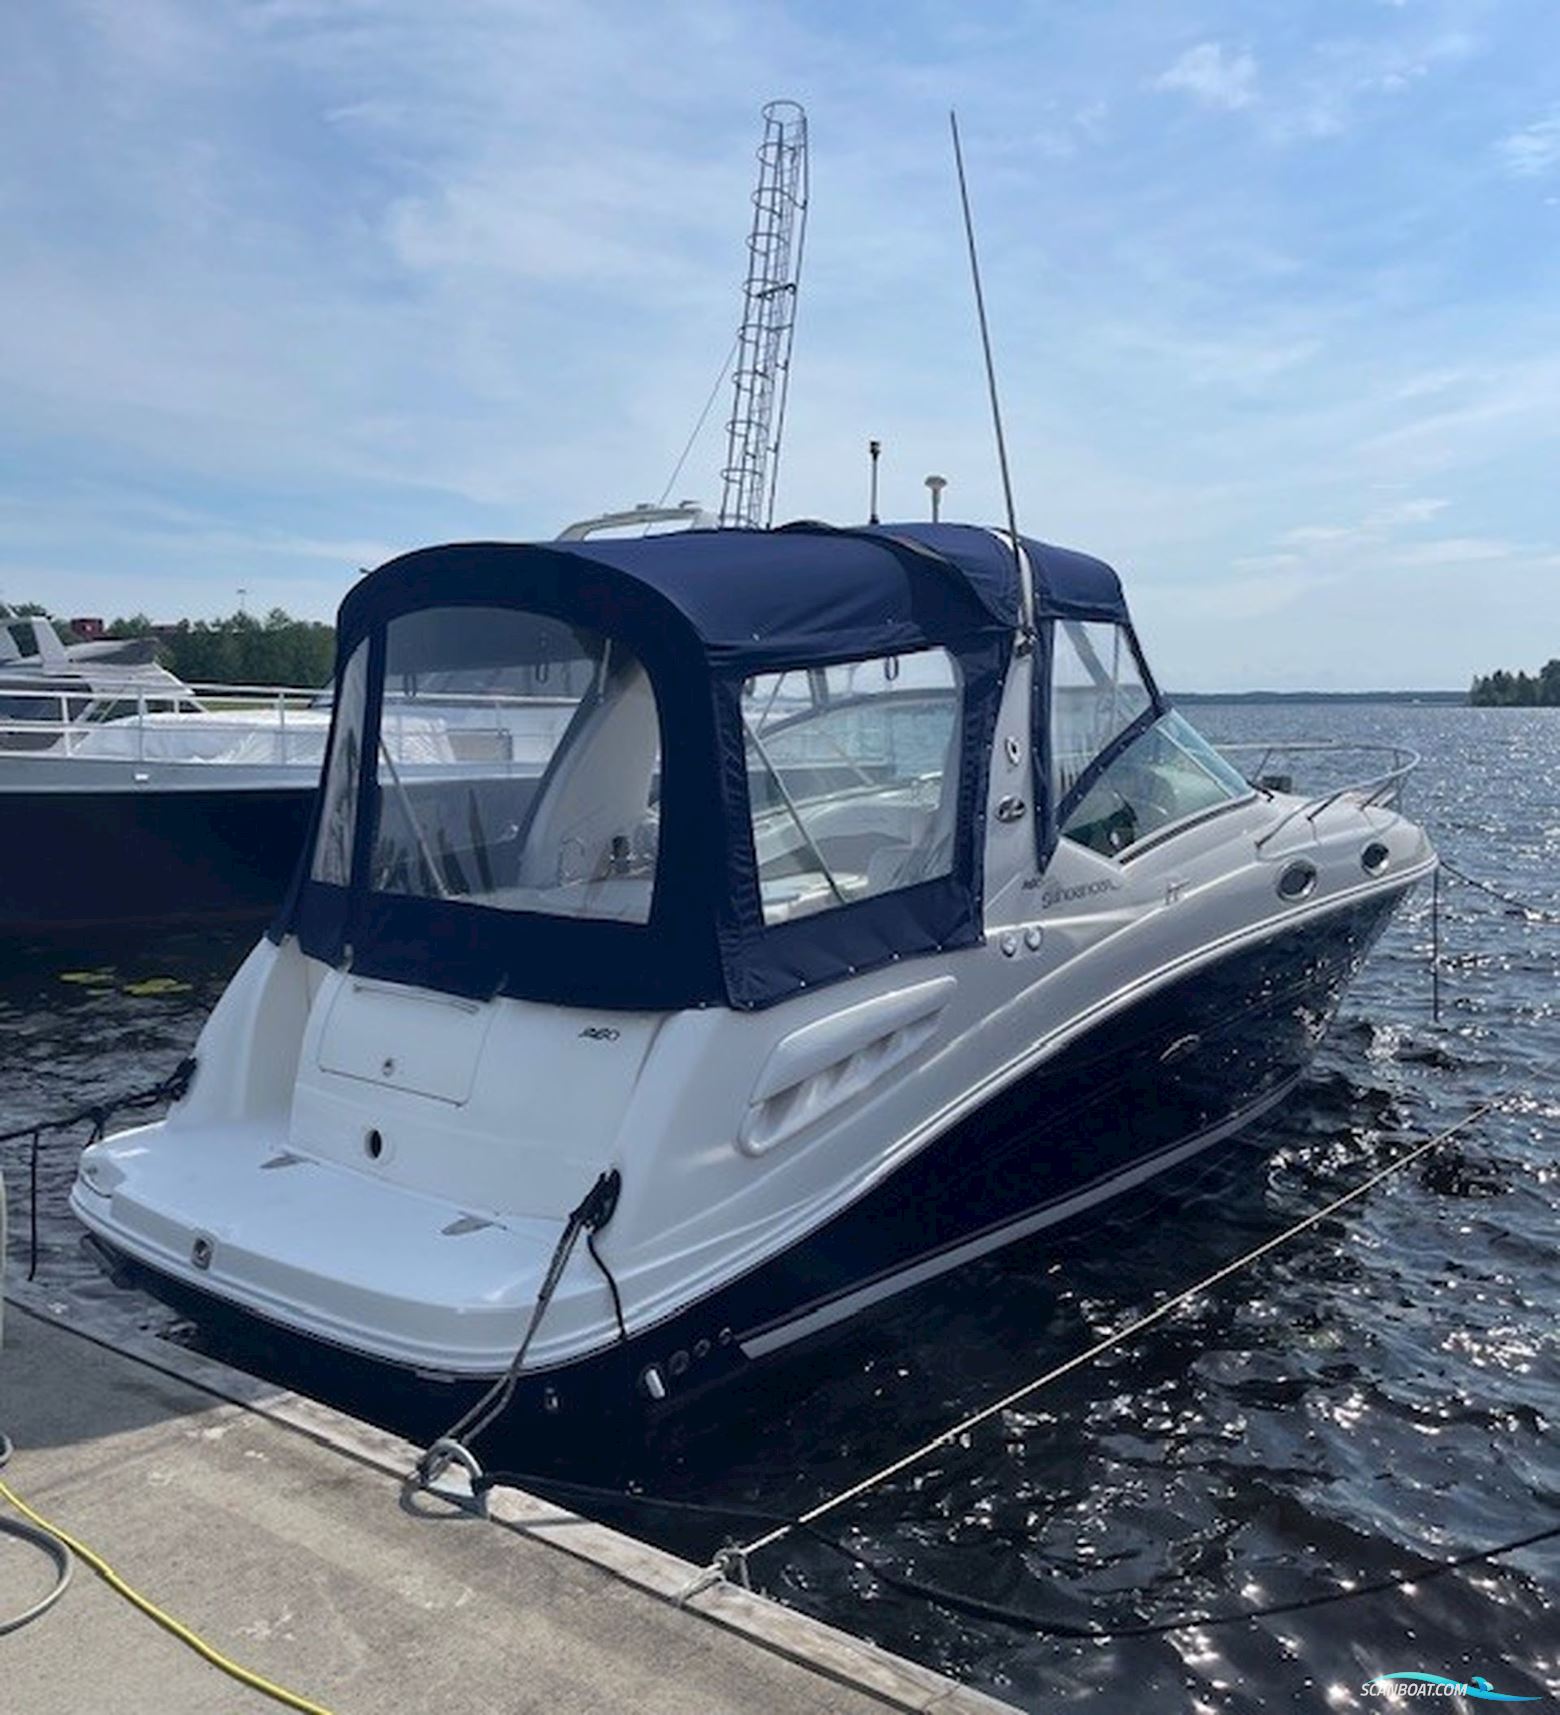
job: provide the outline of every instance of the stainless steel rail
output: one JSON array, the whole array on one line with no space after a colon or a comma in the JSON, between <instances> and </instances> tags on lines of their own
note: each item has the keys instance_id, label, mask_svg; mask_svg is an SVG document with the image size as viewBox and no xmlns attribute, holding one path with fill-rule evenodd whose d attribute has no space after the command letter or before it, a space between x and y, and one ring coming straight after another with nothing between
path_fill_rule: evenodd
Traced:
<instances>
[{"instance_id":1,"label":"stainless steel rail","mask_svg":"<svg viewBox=\"0 0 1560 1715\"><path fill-rule=\"evenodd\" d=\"M1405 781L1422 760L1420 753L1406 747L1388 744L1342 740L1268 740L1217 745L1222 754L1261 753L1256 766L1245 775L1258 788L1269 759L1276 755L1329 755L1391 756L1391 767L1362 779L1350 781L1298 803L1256 841L1258 851L1297 818L1314 823L1330 806L1347 797L1361 809L1377 805L1391 807L1398 805Z\"/></svg>"},{"instance_id":2,"label":"stainless steel rail","mask_svg":"<svg viewBox=\"0 0 1560 1715\"><path fill-rule=\"evenodd\" d=\"M9 684L0 695L24 700L39 711L38 716L0 720L0 753L8 757L73 757L84 740L104 733L135 734L134 756L122 760L145 760L146 732L180 726L210 734L243 734L259 729L280 731L285 749L289 715L327 712L319 690L291 687L167 683L99 678L88 685L40 688ZM3 742L16 739L31 740L26 748Z\"/></svg>"},{"instance_id":3,"label":"stainless steel rail","mask_svg":"<svg viewBox=\"0 0 1560 1715\"><path fill-rule=\"evenodd\" d=\"M126 747L113 760L147 761L147 734L174 732L241 738L261 731L280 734L281 762L318 769L323 728L330 715L331 689L288 687L99 679L90 686L37 688L14 685L0 689L0 695L26 699L37 715L0 720L0 757L10 759L75 757L84 745L97 755L104 733L126 736ZM396 718L437 711L486 709L495 713L572 709L578 699L572 697L430 692L423 696L390 691L385 702ZM160 755L155 760L170 762L200 760L194 756ZM290 733L303 744L300 755L291 755Z\"/></svg>"}]
</instances>

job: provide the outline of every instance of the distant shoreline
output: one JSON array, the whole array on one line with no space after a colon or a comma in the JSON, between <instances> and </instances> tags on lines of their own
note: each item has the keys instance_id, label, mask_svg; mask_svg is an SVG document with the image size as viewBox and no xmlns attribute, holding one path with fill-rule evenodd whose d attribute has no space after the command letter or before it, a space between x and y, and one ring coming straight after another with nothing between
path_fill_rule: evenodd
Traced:
<instances>
[{"instance_id":1,"label":"distant shoreline","mask_svg":"<svg viewBox=\"0 0 1560 1715\"><path fill-rule=\"evenodd\" d=\"M1202 704L1369 703L1416 704L1450 706L1469 706L1467 691L1426 690L1422 691L1278 691L1258 690L1242 692L1168 692L1172 702L1188 705Z\"/></svg>"}]
</instances>

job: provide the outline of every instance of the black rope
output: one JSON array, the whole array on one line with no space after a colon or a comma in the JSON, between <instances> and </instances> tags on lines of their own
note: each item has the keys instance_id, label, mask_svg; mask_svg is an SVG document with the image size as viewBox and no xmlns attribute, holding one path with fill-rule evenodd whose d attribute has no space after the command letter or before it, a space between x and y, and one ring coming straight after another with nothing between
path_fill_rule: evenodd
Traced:
<instances>
[{"instance_id":1,"label":"black rope","mask_svg":"<svg viewBox=\"0 0 1560 1715\"><path fill-rule=\"evenodd\" d=\"M620 1293L612 1271L599 1253L596 1242L596 1229L587 1227L585 1234L586 1246L593 1261L605 1280L611 1296L620 1343L627 1344L628 1337Z\"/></svg>"},{"instance_id":2,"label":"black rope","mask_svg":"<svg viewBox=\"0 0 1560 1715\"><path fill-rule=\"evenodd\" d=\"M1560 925L1560 910L1535 905L1506 893L1481 880L1467 874L1443 857L1440 861L1440 868L1460 882L1508 906L1543 922Z\"/></svg>"},{"instance_id":3,"label":"black rope","mask_svg":"<svg viewBox=\"0 0 1560 1715\"><path fill-rule=\"evenodd\" d=\"M479 1496L499 1486L715 1518L749 1525L789 1525L898 1591L972 1617L989 1620L1042 1637L1087 1641L1108 1641L1164 1635L1183 1630L1229 1626L1316 1609L1399 1590L1560 1537L1560 1525L1445 1560L1425 1560L1414 1570L1352 1587L1258 1607L1188 1615L1166 1621L1107 1628L1047 1621L1029 1613L902 1573L802 1520L732 1504L698 1502L521 1473L489 1472L474 1480L473 1493Z\"/></svg>"},{"instance_id":4,"label":"black rope","mask_svg":"<svg viewBox=\"0 0 1560 1715\"><path fill-rule=\"evenodd\" d=\"M35 1134L72 1130L91 1121L95 1139L100 1138L109 1120L118 1112L150 1109L164 1102L177 1102L187 1093L197 1066L196 1058L189 1056L179 1062L172 1073L156 1084L127 1092L120 1096L81 1107L56 1118L30 1123L0 1134L0 1144L9 1143Z\"/></svg>"},{"instance_id":5,"label":"black rope","mask_svg":"<svg viewBox=\"0 0 1560 1715\"><path fill-rule=\"evenodd\" d=\"M1432 878L1431 929L1431 951L1430 960L1433 1022L1439 1024L1441 1017L1441 877L1442 873L1534 921L1549 925L1560 925L1560 911L1536 905L1505 892L1467 873L1443 857L1439 861Z\"/></svg>"},{"instance_id":6,"label":"black rope","mask_svg":"<svg viewBox=\"0 0 1560 1715\"><path fill-rule=\"evenodd\" d=\"M1508 1542L1443 1561L1426 1561L1411 1572L1310 1597L1253 1608L1181 1616L1169 1621L1110 1628L1098 1628L1043 1621L1023 1611L967 1595L899 1573L809 1528L818 1541L848 1558L894 1589L970 1616L989 1620L1042 1637L1088 1641L1105 1641L1160 1636L1188 1629L1206 1629L1251 1623L1255 1621L1335 1605L1419 1584L1467 1566L1483 1563L1560 1536L1559 1525Z\"/></svg>"},{"instance_id":7,"label":"black rope","mask_svg":"<svg viewBox=\"0 0 1560 1715\"><path fill-rule=\"evenodd\" d=\"M0 1134L0 1145L29 1138L29 1219L30 1253L27 1281L35 1280L40 1252L39 1223L39 1171L42 1140L49 1134L75 1131L84 1124L91 1124L85 1145L89 1146L101 1140L111 1119L118 1113L147 1110L182 1100L190 1088L198 1062L188 1055L161 1082L68 1112L53 1119L34 1122Z\"/></svg>"},{"instance_id":8,"label":"black rope","mask_svg":"<svg viewBox=\"0 0 1560 1715\"><path fill-rule=\"evenodd\" d=\"M492 1471L483 1473L472 1481L473 1494L480 1496L497 1487L517 1488L532 1492L552 1492L581 1500L649 1507L659 1511L676 1512L733 1522L769 1525L794 1522L789 1515L768 1512L738 1504L688 1500L652 1494L634 1489L618 1489L534 1473Z\"/></svg>"},{"instance_id":9,"label":"black rope","mask_svg":"<svg viewBox=\"0 0 1560 1715\"><path fill-rule=\"evenodd\" d=\"M39 1252L39 1163L42 1131L35 1128L31 1135L29 1179L30 1252L27 1279L30 1283L35 1279Z\"/></svg>"},{"instance_id":10,"label":"black rope","mask_svg":"<svg viewBox=\"0 0 1560 1715\"><path fill-rule=\"evenodd\" d=\"M506 1371L421 1457L412 1475L425 1487L458 1451L469 1459L463 1444L484 1432L507 1408L517 1388L524 1360L580 1235L584 1233L588 1239L609 1222L616 1208L622 1180L616 1167L602 1172L577 1206L570 1212L541 1284L521 1341ZM616 1285L608 1273L621 1332L623 1327Z\"/></svg>"},{"instance_id":11,"label":"black rope","mask_svg":"<svg viewBox=\"0 0 1560 1715\"><path fill-rule=\"evenodd\" d=\"M1437 865L1432 875L1431 950L1432 1021L1439 1025L1441 1018L1440 972L1441 968L1440 912L1441 890L1441 865Z\"/></svg>"}]
</instances>

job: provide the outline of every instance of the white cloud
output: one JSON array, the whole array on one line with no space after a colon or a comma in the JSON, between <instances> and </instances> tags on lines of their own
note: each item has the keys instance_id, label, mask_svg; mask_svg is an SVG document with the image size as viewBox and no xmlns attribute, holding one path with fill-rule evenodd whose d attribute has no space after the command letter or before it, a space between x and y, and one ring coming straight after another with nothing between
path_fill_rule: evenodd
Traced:
<instances>
[{"instance_id":1,"label":"white cloud","mask_svg":"<svg viewBox=\"0 0 1560 1715\"><path fill-rule=\"evenodd\" d=\"M1383 564L1408 570L1431 567L1485 566L1517 560L1529 561L1544 558L1507 541L1477 537L1438 539L1394 547L1384 558Z\"/></svg>"},{"instance_id":2,"label":"white cloud","mask_svg":"<svg viewBox=\"0 0 1560 1715\"><path fill-rule=\"evenodd\" d=\"M1553 401L1560 382L1560 360L1538 352L1536 347L1518 357L1461 375L1449 398L1431 391L1429 408L1416 410L1414 396L1401 401L1411 409L1402 421L1361 441L1354 451L1362 455L1389 453L1405 457L1416 470L1437 470L1480 461L1507 459L1520 455L1522 448L1553 444Z\"/></svg>"},{"instance_id":3,"label":"white cloud","mask_svg":"<svg viewBox=\"0 0 1560 1715\"><path fill-rule=\"evenodd\" d=\"M1209 583L1158 586L1146 606L1147 611L1173 603L1181 620L1192 618L1225 626L1268 618L1295 606L1338 582L1345 573L1289 564L1285 556L1255 556L1236 563L1236 577Z\"/></svg>"},{"instance_id":4,"label":"white cloud","mask_svg":"<svg viewBox=\"0 0 1560 1715\"><path fill-rule=\"evenodd\" d=\"M1514 94L1531 46L1465 0L1348 9L1346 38L1291 9L1148 0L1081 10L1061 37L1017 0L966 18L911 0L901 30L884 34L843 8L752 8L732 0L309 0L73 0L59 7L0 7L0 204L11 239L0 279L0 513L14 594L94 610L231 607L238 582L252 602L326 612L353 575L399 542L548 533L569 518L658 493L736 327L759 102L794 93L813 114L813 199L780 510L847 520L864 512L867 435L883 437L885 512L925 515L924 472L945 471L959 516L1001 515L947 155L947 106L963 120L1024 527L1116 559L1163 634L1174 681L1216 683L1262 642L1366 684L1398 643L1409 683L1453 682L1528 647L1528 611L1505 599L1540 561L1496 558L1489 543L1560 547L1545 495L1554 456L1560 315L1542 292L1530 198L1487 198L1494 138L1516 139L1500 163L1535 177L1549 118ZM1477 563L1490 596L1479 646L1418 599L1437 567ZM1415 606L1356 613L1357 659L1335 658L1356 560ZM730 394L721 394L677 492L715 498ZM1232 149L1222 127L1165 124L1170 97L1239 118L1249 148ZM1491 60L1448 101L1432 100L1433 73L1478 49ZM1489 42L1448 30L1457 13L1479 17Z\"/></svg>"},{"instance_id":5,"label":"white cloud","mask_svg":"<svg viewBox=\"0 0 1560 1715\"><path fill-rule=\"evenodd\" d=\"M1426 34L1414 31L1374 38L1351 37L1317 42L1296 84L1276 106L1272 128L1279 139L1328 139L1346 134L1371 101L1403 96L1443 67L1459 64L1479 50L1479 39L1462 29L1433 29Z\"/></svg>"},{"instance_id":6,"label":"white cloud","mask_svg":"<svg viewBox=\"0 0 1560 1715\"><path fill-rule=\"evenodd\" d=\"M1257 62L1249 52L1230 53L1218 42L1205 42L1186 51L1155 80L1155 87L1186 94L1205 107L1233 110L1249 107L1256 102Z\"/></svg>"},{"instance_id":7,"label":"white cloud","mask_svg":"<svg viewBox=\"0 0 1560 1715\"><path fill-rule=\"evenodd\" d=\"M1384 525L1413 524L1427 522L1446 510L1451 503L1447 499L1439 497L1420 497L1397 502L1372 515L1376 521Z\"/></svg>"},{"instance_id":8,"label":"white cloud","mask_svg":"<svg viewBox=\"0 0 1560 1715\"><path fill-rule=\"evenodd\" d=\"M1290 548L1309 550L1318 548L1331 549L1341 543L1356 540L1360 533L1360 526L1322 525L1298 526L1282 533L1276 540Z\"/></svg>"},{"instance_id":9,"label":"white cloud","mask_svg":"<svg viewBox=\"0 0 1560 1715\"><path fill-rule=\"evenodd\" d=\"M1507 172L1516 177L1528 178L1546 175L1560 165L1560 110L1548 117L1506 135L1496 145L1497 156Z\"/></svg>"},{"instance_id":10,"label":"white cloud","mask_svg":"<svg viewBox=\"0 0 1560 1715\"><path fill-rule=\"evenodd\" d=\"M1313 524L1290 527L1274 537L1280 554L1237 562L1246 565L1268 564L1281 560L1296 564L1309 560L1335 561L1345 554L1351 557L1363 555L1395 564L1407 564L1416 555L1437 560L1436 550L1443 547L1453 551L1469 548L1469 558L1490 558L1486 544L1473 544L1467 538L1440 544L1417 541L1401 546L1396 544L1399 533L1430 522L1448 508L1450 501L1437 497L1410 498L1375 507L1354 524Z\"/></svg>"},{"instance_id":11,"label":"white cloud","mask_svg":"<svg viewBox=\"0 0 1560 1715\"><path fill-rule=\"evenodd\" d=\"M1224 330L1216 334L1198 335L1163 328L1146 322L1125 324L1109 331L1109 342L1131 360L1152 362L1190 386L1209 387L1236 393L1263 389L1287 372L1306 366L1322 349L1321 341L1313 335L1287 336L1282 329Z\"/></svg>"}]
</instances>

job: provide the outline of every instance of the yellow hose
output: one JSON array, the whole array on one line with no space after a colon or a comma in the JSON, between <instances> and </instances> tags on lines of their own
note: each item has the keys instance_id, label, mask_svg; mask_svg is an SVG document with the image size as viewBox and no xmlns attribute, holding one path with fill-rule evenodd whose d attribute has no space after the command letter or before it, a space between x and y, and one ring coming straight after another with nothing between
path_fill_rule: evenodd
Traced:
<instances>
[{"instance_id":1,"label":"yellow hose","mask_svg":"<svg viewBox=\"0 0 1560 1715\"><path fill-rule=\"evenodd\" d=\"M242 1684L304 1715L332 1715L325 1707L272 1682L228 1658L190 1629L135 1590L99 1555L30 1508L1 1480L0 1497L38 1528L57 1540L108 1584L110 1588L216 1668Z\"/></svg>"}]
</instances>

